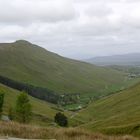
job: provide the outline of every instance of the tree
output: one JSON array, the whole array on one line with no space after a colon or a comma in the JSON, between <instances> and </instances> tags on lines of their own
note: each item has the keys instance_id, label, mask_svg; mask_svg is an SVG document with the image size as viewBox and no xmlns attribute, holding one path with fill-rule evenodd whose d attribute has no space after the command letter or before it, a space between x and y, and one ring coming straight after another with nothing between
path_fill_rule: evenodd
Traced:
<instances>
[{"instance_id":1,"label":"tree","mask_svg":"<svg viewBox=\"0 0 140 140\"><path fill-rule=\"evenodd\" d=\"M62 113L58 112L60 113L56 113L55 117L55 121L58 125L66 127L68 124L68 120L66 116Z\"/></svg>"},{"instance_id":2,"label":"tree","mask_svg":"<svg viewBox=\"0 0 140 140\"><path fill-rule=\"evenodd\" d=\"M15 116L15 113L13 108L11 106L8 111L8 116L11 121L14 120Z\"/></svg>"},{"instance_id":3,"label":"tree","mask_svg":"<svg viewBox=\"0 0 140 140\"><path fill-rule=\"evenodd\" d=\"M30 121L31 117L31 106L27 93L24 92L20 94L17 99L16 104L16 112L17 120L22 123L28 123Z\"/></svg>"},{"instance_id":4,"label":"tree","mask_svg":"<svg viewBox=\"0 0 140 140\"><path fill-rule=\"evenodd\" d=\"M4 101L4 93L0 93L0 117L2 114Z\"/></svg>"}]
</instances>

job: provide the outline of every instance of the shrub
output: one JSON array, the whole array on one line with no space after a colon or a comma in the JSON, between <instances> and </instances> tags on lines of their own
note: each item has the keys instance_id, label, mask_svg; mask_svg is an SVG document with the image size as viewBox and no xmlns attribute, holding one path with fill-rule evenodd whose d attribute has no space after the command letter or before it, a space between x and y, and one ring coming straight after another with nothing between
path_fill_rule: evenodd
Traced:
<instances>
[{"instance_id":1,"label":"shrub","mask_svg":"<svg viewBox=\"0 0 140 140\"><path fill-rule=\"evenodd\" d=\"M56 114L55 117L55 121L58 125L66 127L68 124L68 120L66 116L62 113L60 113L60 112Z\"/></svg>"}]
</instances>

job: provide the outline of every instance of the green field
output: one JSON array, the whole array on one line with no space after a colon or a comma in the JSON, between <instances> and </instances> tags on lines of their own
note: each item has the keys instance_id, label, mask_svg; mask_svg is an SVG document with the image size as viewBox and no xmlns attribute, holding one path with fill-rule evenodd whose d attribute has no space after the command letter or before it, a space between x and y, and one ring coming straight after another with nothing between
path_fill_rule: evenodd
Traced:
<instances>
[{"instance_id":1,"label":"green field","mask_svg":"<svg viewBox=\"0 0 140 140\"><path fill-rule=\"evenodd\" d=\"M96 131L98 130L99 131L112 134L112 133L119 134L127 134L127 133L136 135L140 136L140 84L137 84L137 85L125 90L110 96L106 97L95 102L90 104L88 107L82 110L75 115L73 119L80 120L81 120L81 124L82 123L80 127L88 128L88 129Z\"/></svg>"},{"instance_id":2,"label":"green field","mask_svg":"<svg viewBox=\"0 0 140 140\"><path fill-rule=\"evenodd\" d=\"M108 67L116 70L119 71L127 73L131 76L132 75L134 77L140 77L140 67L138 66L123 66L115 65L111 65L113 66L108 66Z\"/></svg>"}]
</instances>

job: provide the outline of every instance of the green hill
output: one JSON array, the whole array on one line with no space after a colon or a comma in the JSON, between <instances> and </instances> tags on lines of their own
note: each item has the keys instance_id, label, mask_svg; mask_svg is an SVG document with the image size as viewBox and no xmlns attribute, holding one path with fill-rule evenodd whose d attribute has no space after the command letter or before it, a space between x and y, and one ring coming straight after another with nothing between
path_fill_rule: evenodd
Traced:
<instances>
[{"instance_id":1,"label":"green hill","mask_svg":"<svg viewBox=\"0 0 140 140\"><path fill-rule=\"evenodd\" d=\"M61 94L66 93L75 93L80 94L84 93L83 96L102 96L126 87L130 81L127 80L125 74L121 72L117 72L116 70L112 70L108 68L99 67L94 65L62 57L54 53L52 53L38 46L23 40L20 40L13 43L0 43L0 75L10 78L17 81L26 83L34 85L47 88Z\"/></svg>"},{"instance_id":2,"label":"green hill","mask_svg":"<svg viewBox=\"0 0 140 140\"><path fill-rule=\"evenodd\" d=\"M125 134L129 133L130 134L139 135L140 137L140 84L135 85L137 86L133 86L133 87L115 94L105 98L99 100L94 103L92 103L85 109L84 109L78 113L77 114L74 118L78 120L81 120L84 124L80 126L83 127L87 128L91 130L99 130L103 132L110 133L121 134Z\"/></svg>"},{"instance_id":3,"label":"green hill","mask_svg":"<svg viewBox=\"0 0 140 140\"><path fill-rule=\"evenodd\" d=\"M29 95L29 99L30 99L33 111L33 122L34 120L37 125L37 121L40 125L40 123L45 125L52 122L54 117L54 116L58 110L53 109L56 108L55 106L51 104L35 98L30 96ZM5 94L4 109L4 114L6 114L7 116L9 108L12 107L14 108L15 106L16 100L19 93L20 95L20 92L18 91L1 84L0 85L0 93L4 93ZM41 122L42 120L40 119L43 119L43 122Z\"/></svg>"}]
</instances>

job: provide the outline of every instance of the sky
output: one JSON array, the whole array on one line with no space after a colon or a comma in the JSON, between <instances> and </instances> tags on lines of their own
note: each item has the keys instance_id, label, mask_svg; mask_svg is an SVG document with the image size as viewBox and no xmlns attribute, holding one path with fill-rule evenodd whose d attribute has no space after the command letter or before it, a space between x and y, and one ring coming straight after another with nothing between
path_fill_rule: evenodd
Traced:
<instances>
[{"instance_id":1,"label":"sky","mask_svg":"<svg viewBox=\"0 0 140 140\"><path fill-rule=\"evenodd\" d=\"M136 52L140 52L140 0L0 0L0 42L12 42L20 39L27 40L31 42L39 45L45 48L50 51L54 52L66 57L78 59L85 59L98 56L103 56L110 55L131 53Z\"/></svg>"}]
</instances>

